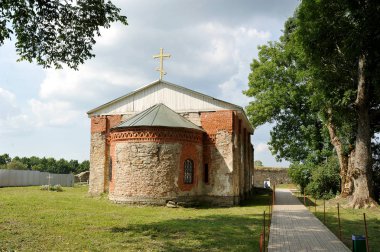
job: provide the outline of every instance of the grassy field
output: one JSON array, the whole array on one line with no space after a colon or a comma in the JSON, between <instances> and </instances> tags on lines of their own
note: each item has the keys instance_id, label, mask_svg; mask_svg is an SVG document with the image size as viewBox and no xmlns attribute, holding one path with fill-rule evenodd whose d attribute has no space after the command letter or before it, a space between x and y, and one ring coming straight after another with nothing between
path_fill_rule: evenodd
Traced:
<instances>
[{"instance_id":1,"label":"grassy field","mask_svg":"<svg viewBox=\"0 0 380 252\"><path fill-rule=\"evenodd\" d=\"M359 235L365 235L365 230L363 213L367 214L366 215L369 243L370 251L380 251L380 207L368 209L354 209L347 207L347 200L340 198L332 199L325 202L326 208L326 214L324 218L323 200L317 200L315 209L315 200L311 198L306 198L306 204L311 212L313 212L319 220L323 223L338 237L339 237L339 229L337 205L339 202L340 207L341 237L343 242L350 248L352 247L352 234ZM304 202L303 196L298 194L297 196L302 203Z\"/></svg>"},{"instance_id":2,"label":"grassy field","mask_svg":"<svg viewBox=\"0 0 380 252\"><path fill-rule=\"evenodd\" d=\"M269 199L269 195L258 195L241 207L221 208L179 208L173 209L164 207L132 206L114 204L108 201L106 196L99 198L91 198L87 196L87 187L64 188L64 192L56 192L42 191L37 187L18 187L14 188L0 188L0 251L258 251L262 220L262 213L266 209Z\"/></svg>"}]
</instances>

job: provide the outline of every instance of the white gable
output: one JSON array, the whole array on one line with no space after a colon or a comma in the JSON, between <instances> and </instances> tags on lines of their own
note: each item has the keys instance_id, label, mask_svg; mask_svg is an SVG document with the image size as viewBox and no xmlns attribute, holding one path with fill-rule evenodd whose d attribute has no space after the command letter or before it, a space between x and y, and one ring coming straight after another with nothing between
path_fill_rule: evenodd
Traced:
<instances>
[{"instance_id":1,"label":"white gable","mask_svg":"<svg viewBox=\"0 0 380 252\"><path fill-rule=\"evenodd\" d=\"M157 81L155 82L101 106L94 109L88 112L88 116L101 115L126 114L133 114L142 111L159 103L162 103L178 113L185 112L211 111L226 110L237 110L244 111L241 107L197 92L165 81Z\"/></svg>"}]
</instances>

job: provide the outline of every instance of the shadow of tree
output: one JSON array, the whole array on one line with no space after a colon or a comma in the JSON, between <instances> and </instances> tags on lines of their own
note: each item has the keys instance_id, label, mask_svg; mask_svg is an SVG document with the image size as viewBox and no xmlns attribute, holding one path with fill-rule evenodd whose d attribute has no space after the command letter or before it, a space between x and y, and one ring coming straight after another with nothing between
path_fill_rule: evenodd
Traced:
<instances>
[{"instance_id":1,"label":"shadow of tree","mask_svg":"<svg viewBox=\"0 0 380 252\"><path fill-rule=\"evenodd\" d=\"M341 216L340 221L342 242L344 242L348 248L352 248L352 235L365 235L365 228L363 219L361 214L357 213L353 214L351 210L341 209ZM380 239L377 237L380 232L380 220L377 216L379 215L372 215L369 213L367 217L367 224L368 236L370 251L378 251L378 248L380 248ZM322 223L324 223L339 239L339 224L338 219L337 212L326 212L325 218L323 212L314 213Z\"/></svg>"},{"instance_id":2,"label":"shadow of tree","mask_svg":"<svg viewBox=\"0 0 380 252\"><path fill-rule=\"evenodd\" d=\"M239 216L223 215L213 215L195 218L185 219L174 219L147 224L136 224L124 226L114 226L109 230L113 233L122 233L128 237L138 239L128 239L124 242L131 244L141 242L141 237L145 237L144 241L152 244L143 244L147 247L154 246L153 251L254 251L258 250L259 243L258 242L261 229L262 220L262 216L258 214Z\"/></svg>"}]
</instances>

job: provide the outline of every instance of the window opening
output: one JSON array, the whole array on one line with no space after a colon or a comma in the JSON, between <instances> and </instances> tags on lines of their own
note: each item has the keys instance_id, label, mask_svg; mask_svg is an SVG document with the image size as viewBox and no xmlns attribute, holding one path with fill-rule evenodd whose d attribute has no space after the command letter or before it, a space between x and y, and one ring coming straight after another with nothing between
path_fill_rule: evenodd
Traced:
<instances>
[{"instance_id":1,"label":"window opening","mask_svg":"<svg viewBox=\"0 0 380 252\"><path fill-rule=\"evenodd\" d=\"M207 162L204 167L204 181L205 183L209 183L209 168Z\"/></svg>"},{"instance_id":2,"label":"window opening","mask_svg":"<svg viewBox=\"0 0 380 252\"><path fill-rule=\"evenodd\" d=\"M192 160L190 159L186 159L184 163L184 183L187 184L191 184L193 183L194 171L194 164Z\"/></svg>"}]
</instances>

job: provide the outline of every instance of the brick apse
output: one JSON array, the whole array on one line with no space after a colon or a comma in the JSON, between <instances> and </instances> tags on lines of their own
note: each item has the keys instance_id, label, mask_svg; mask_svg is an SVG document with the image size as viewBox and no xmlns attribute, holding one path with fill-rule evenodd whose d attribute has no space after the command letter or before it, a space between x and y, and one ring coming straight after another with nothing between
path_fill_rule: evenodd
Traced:
<instances>
[{"instance_id":1,"label":"brick apse","mask_svg":"<svg viewBox=\"0 0 380 252\"><path fill-rule=\"evenodd\" d=\"M219 100L183 87L162 80L155 82L94 109L88 112L91 122L90 177L89 194L96 195L107 192L111 201L122 203L133 203L162 205L169 201L192 203L205 203L224 206L236 205L250 193L253 186L253 147L250 140L253 130L242 108L236 105Z\"/></svg>"}]
</instances>

